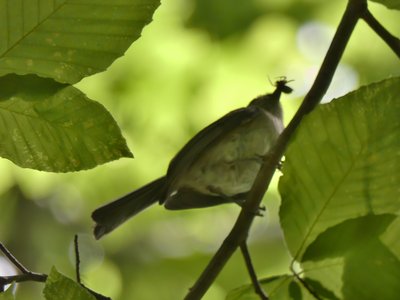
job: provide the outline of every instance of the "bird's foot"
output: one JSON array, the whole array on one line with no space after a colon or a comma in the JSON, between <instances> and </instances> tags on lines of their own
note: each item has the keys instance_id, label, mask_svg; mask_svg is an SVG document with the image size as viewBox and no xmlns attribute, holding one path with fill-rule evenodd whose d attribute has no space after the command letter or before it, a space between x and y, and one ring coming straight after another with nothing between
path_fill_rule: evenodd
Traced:
<instances>
[{"instance_id":1,"label":"bird's foot","mask_svg":"<svg viewBox=\"0 0 400 300\"><path fill-rule=\"evenodd\" d=\"M255 212L254 214L257 216L261 217L264 216L264 212L266 211L266 207L263 205L261 205Z\"/></svg>"}]
</instances>

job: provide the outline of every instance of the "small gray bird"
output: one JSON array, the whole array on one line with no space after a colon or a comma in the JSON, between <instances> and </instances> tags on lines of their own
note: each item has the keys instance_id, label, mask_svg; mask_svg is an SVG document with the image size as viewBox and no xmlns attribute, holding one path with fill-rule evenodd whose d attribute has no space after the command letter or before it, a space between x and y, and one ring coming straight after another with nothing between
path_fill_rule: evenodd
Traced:
<instances>
[{"instance_id":1,"label":"small gray bird","mask_svg":"<svg viewBox=\"0 0 400 300\"><path fill-rule=\"evenodd\" d=\"M263 161L263 156L268 152L275 142L283 129L283 113L279 101L281 93L289 93L293 90L285 84L289 83L284 77L275 83L276 89L272 94L262 95L251 101L247 107L234 110L200 131L182 148L170 162L166 175L153 181L142 187L116 200L97 209L93 212L92 217L96 224L93 235L98 239L115 228L128 219L156 202L164 204L165 208L173 210L192 208L198 208L233 202L240 205L245 201Z\"/></svg>"}]
</instances>

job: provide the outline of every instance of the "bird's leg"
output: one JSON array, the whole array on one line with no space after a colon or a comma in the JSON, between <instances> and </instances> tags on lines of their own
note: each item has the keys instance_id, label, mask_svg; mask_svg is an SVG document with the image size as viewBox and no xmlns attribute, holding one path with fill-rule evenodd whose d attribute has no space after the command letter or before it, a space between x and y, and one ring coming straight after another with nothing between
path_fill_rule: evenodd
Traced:
<instances>
[{"instance_id":1,"label":"bird's leg","mask_svg":"<svg viewBox=\"0 0 400 300\"><path fill-rule=\"evenodd\" d=\"M260 205L258 209L255 211L253 211L253 214L256 216L262 217L265 215L262 213L266 211L266 207L264 205ZM246 200L247 199L242 198L240 199L235 199L234 202L240 206L242 207L243 205Z\"/></svg>"},{"instance_id":2,"label":"bird's leg","mask_svg":"<svg viewBox=\"0 0 400 300\"><path fill-rule=\"evenodd\" d=\"M262 205L260 206L259 207L255 213L256 216L263 217L264 215L264 213L262 213L266 211L266 207L263 205Z\"/></svg>"},{"instance_id":3,"label":"bird's leg","mask_svg":"<svg viewBox=\"0 0 400 300\"><path fill-rule=\"evenodd\" d=\"M269 157L268 155L257 155L256 158L257 156L257 161L261 161L262 163L266 163L268 161ZM282 171L282 167L284 162L282 159L277 165L276 168L281 171Z\"/></svg>"}]
</instances>

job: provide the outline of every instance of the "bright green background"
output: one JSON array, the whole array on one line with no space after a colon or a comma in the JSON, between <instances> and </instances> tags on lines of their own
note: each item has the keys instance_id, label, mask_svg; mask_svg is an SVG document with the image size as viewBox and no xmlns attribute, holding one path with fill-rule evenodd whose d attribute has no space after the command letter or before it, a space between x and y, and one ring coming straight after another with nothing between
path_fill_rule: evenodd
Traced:
<instances>
[{"instance_id":1,"label":"bright green background","mask_svg":"<svg viewBox=\"0 0 400 300\"><path fill-rule=\"evenodd\" d=\"M74 233L81 233L82 273L84 283L95 290L116 299L180 299L198 276L231 227L239 210L235 205L198 210L171 212L155 207L143 213L97 244L91 237L90 212L102 203L109 201L158 176L164 172L170 159L194 133L233 108L246 105L253 97L272 90L267 78L285 75L294 80L291 85L295 90L292 96L284 96L283 103L288 121L311 82L345 6L345 1L250 1L221 9L212 5L212 0L199 2L182 0L165 0L155 14L153 23L146 27L141 38L105 72L83 80L77 86L91 98L103 104L112 114L121 128L136 159L123 159L97 167L93 170L68 174L53 174L18 168L5 159L0 159L0 238L21 261L35 271L49 273L53 264L61 273L74 276L71 248ZM360 22L350 43L336 77L328 93L336 97L350 89L393 75L399 75L400 63L395 56L364 23ZM263 277L288 272L289 255L284 245L278 223L279 200L274 183L265 200L268 210L266 217L257 219L251 233L251 250L259 275ZM228 264L204 299L221 299L231 290L249 281L241 258L237 253ZM394 33L400 33L399 13L387 10L378 4L370 3L372 12ZM27 283L18 287L18 299L40 299L43 284Z\"/></svg>"}]
</instances>

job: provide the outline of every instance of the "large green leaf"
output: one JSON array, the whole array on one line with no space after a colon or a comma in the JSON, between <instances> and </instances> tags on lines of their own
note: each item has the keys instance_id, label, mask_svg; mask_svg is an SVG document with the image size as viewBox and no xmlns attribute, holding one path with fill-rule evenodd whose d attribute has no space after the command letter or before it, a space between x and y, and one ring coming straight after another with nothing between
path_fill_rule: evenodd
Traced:
<instances>
[{"instance_id":1,"label":"large green leaf","mask_svg":"<svg viewBox=\"0 0 400 300\"><path fill-rule=\"evenodd\" d=\"M61 274L53 267L47 279L45 287L43 291L46 300L97 300L88 290L83 287L78 283L66 277Z\"/></svg>"},{"instance_id":2,"label":"large green leaf","mask_svg":"<svg viewBox=\"0 0 400 300\"><path fill-rule=\"evenodd\" d=\"M398 0L372 0L373 2L377 2L382 4L391 9L400 9L400 1Z\"/></svg>"},{"instance_id":3,"label":"large green leaf","mask_svg":"<svg viewBox=\"0 0 400 300\"><path fill-rule=\"evenodd\" d=\"M29 1L15 0L0 0L0 76L10 73L25 74L34 73L44 77L50 77L60 82L75 83L84 77L105 70L114 60L122 55L132 43L139 37L144 26L151 21L152 15L160 3L160 0L120 0L116 1L102 0L56 0L52 1L42 0Z\"/></svg>"},{"instance_id":4,"label":"large green leaf","mask_svg":"<svg viewBox=\"0 0 400 300\"><path fill-rule=\"evenodd\" d=\"M10 74L0 78L0 139L0 156L9 159L18 165L24 167L47 171L60 172L74 171L91 168L100 164L123 157L128 157L132 156L116 123L112 117L102 105L89 99L81 92L72 86L58 83L50 79L46 79L31 75L18 76Z\"/></svg>"},{"instance_id":5,"label":"large green leaf","mask_svg":"<svg viewBox=\"0 0 400 300\"><path fill-rule=\"evenodd\" d=\"M372 214L389 213L400 210L400 196L399 191L400 171L400 78L392 78L360 89L330 103L320 106L303 120L286 152L286 159L283 170L284 174L280 181L279 188L282 198L280 213L281 223L288 246L295 259L300 260L304 252L317 236L328 228L338 224L347 219Z\"/></svg>"},{"instance_id":6,"label":"large green leaf","mask_svg":"<svg viewBox=\"0 0 400 300\"><path fill-rule=\"evenodd\" d=\"M386 214L382 215L370 215L345 221L328 229L317 238L308 248L303 258L308 261L301 263L307 279L315 279L335 293L337 297L344 300L361 299L374 299L397 300L400 293L400 260L394 254L389 247L380 241L383 235L398 235L399 231L392 226L399 218L394 215ZM313 288L313 283L309 282Z\"/></svg>"}]
</instances>

